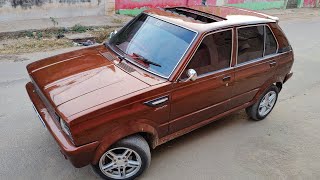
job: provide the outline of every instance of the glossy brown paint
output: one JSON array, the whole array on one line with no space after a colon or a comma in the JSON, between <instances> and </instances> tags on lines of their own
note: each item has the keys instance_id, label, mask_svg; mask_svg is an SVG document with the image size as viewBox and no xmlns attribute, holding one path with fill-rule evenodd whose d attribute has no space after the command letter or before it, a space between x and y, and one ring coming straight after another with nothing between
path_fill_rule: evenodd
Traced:
<instances>
[{"instance_id":1,"label":"glossy brown paint","mask_svg":"<svg viewBox=\"0 0 320 180\"><path fill-rule=\"evenodd\" d=\"M171 108L172 110L170 114L170 132L173 133L177 131L188 127L210 118L229 110L230 102L229 100L232 96L232 87L234 79L234 70L231 69L202 78L200 76L199 80L189 82L181 83L177 83L173 86L173 90L171 94ZM230 81L224 82L222 79L227 76L231 77Z\"/></svg>"},{"instance_id":2,"label":"glossy brown paint","mask_svg":"<svg viewBox=\"0 0 320 180\"><path fill-rule=\"evenodd\" d=\"M42 119L43 119L46 126L57 142L60 147L62 153L69 158L72 163L75 167L81 167L86 165L92 160L95 150L99 144L98 142L92 142L87 144L83 146L75 147L69 139L63 134L58 126L57 122L53 120L46 107L37 94L33 85L30 81L29 83L26 84L26 88L29 96L31 100L35 105L35 107Z\"/></svg>"},{"instance_id":3,"label":"glossy brown paint","mask_svg":"<svg viewBox=\"0 0 320 180\"><path fill-rule=\"evenodd\" d=\"M64 54L41 60L27 66L30 76L52 108L69 126L72 133L73 142L62 131L58 122L48 112L50 108L45 105L39 94L35 92L35 85L28 83L26 87L30 98L63 152L77 168L91 163L96 164L103 153L115 142L127 136L138 133L142 134L147 140L152 148L191 131L233 112L249 106L255 102L264 90L274 83L283 83L289 76L293 61L293 54L291 50L276 55L266 59L253 62L245 65L237 66L236 61L237 43L236 28L253 23L253 20L244 25L242 18L240 25L233 21L233 49L230 68L215 72L192 81L185 82L179 78L199 45L206 34L229 28L231 25L213 27L204 25L198 28L198 36L172 75L169 79L163 79L125 62L120 62L116 53L103 45L93 47ZM180 16L160 10L146 10L147 13L174 23L178 22L183 26L190 26L195 23ZM221 11L221 16L228 19L229 14L244 14L261 18L268 18L268 16L249 11L239 10L235 8L216 8L214 13ZM279 26L275 23L264 23L269 21L261 21L261 24L269 24L279 43L279 49L289 45ZM169 97L168 101L156 107L150 107L144 103L165 96ZM213 9L198 7L198 10L209 12ZM229 81L222 81L225 76L231 76ZM270 67L270 62L276 62L276 66ZM184 21L178 21L180 17Z\"/></svg>"}]
</instances>

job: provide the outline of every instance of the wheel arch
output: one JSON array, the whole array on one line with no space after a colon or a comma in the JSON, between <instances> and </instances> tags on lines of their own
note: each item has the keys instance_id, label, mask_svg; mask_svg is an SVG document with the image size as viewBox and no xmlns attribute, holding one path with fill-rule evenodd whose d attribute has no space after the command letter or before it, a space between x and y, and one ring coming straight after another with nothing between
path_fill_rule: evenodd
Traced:
<instances>
[{"instance_id":1,"label":"wheel arch","mask_svg":"<svg viewBox=\"0 0 320 180\"><path fill-rule=\"evenodd\" d=\"M107 133L101 141L95 152L92 162L92 164L97 164L102 154L111 146L118 141L129 136L137 134L143 137L147 142L150 148L154 148L157 146L158 142L158 134L156 128L148 124L144 123L135 123L133 124L131 123L117 128L113 131L111 133Z\"/></svg>"},{"instance_id":2,"label":"wheel arch","mask_svg":"<svg viewBox=\"0 0 320 180\"><path fill-rule=\"evenodd\" d=\"M261 86L259 90L254 97L252 101L253 103L257 101L260 97L269 87L273 85L277 87L279 91L280 92L282 88L283 82L281 79L275 78L273 78L267 81Z\"/></svg>"},{"instance_id":3,"label":"wheel arch","mask_svg":"<svg viewBox=\"0 0 320 180\"><path fill-rule=\"evenodd\" d=\"M279 92L282 90L283 83L278 81L279 82L274 83L274 85L278 88Z\"/></svg>"}]
</instances>

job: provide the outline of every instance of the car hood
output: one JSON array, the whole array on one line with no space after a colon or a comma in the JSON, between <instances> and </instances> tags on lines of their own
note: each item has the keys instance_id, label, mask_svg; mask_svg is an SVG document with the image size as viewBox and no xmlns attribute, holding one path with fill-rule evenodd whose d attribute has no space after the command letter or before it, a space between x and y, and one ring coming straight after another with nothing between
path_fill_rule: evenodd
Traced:
<instances>
[{"instance_id":1,"label":"car hood","mask_svg":"<svg viewBox=\"0 0 320 180\"><path fill-rule=\"evenodd\" d=\"M93 48L89 49L73 52L52 57L33 63L27 66L28 71L34 83L47 99L61 112L67 117L91 107L104 103L136 91L149 87L150 85L127 72L117 67L114 63L102 55L98 50ZM61 105L63 109L59 108Z\"/></svg>"}]
</instances>

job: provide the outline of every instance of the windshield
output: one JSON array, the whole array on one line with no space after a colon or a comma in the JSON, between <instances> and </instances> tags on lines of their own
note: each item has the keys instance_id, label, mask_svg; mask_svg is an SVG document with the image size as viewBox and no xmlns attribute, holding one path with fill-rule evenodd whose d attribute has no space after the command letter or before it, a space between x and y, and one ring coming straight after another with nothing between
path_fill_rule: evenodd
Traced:
<instances>
[{"instance_id":1,"label":"windshield","mask_svg":"<svg viewBox=\"0 0 320 180\"><path fill-rule=\"evenodd\" d=\"M186 29L144 14L142 14L122 29L114 36L109 40L109 45L118 47L122 51L128 55L134 61L139 62L140 66L150 71L163 77L168 78L171 74L190 45L196 34L195 32ZM139 61L135 58L136 56L143 57L144 61Z\"/></svg>"}]
</instances>

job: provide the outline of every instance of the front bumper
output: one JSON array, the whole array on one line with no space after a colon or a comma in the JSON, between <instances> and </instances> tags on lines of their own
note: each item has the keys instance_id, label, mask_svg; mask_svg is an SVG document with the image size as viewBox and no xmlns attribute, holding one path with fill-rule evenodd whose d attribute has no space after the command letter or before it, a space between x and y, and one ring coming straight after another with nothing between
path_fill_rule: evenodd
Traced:
<instances>
[{"instance_id":1,"label":"front bumper","mask_svg":"<svg viewBox=\"0 0 320 180\"><path fill-rule=\"evenodd\" d=\"M31 100L34 105L36 111L38 112L46 126L58 144L64 156L68 158L75 167L79 168L87 165L91 163L94 156L95 151L99 144L98 142L93 142L85 145L79 146L77 146L73 145L71 141L64 135L62 131L51 116L50 115L47 109L36 92L32 83L30 82L26 84L26 89L29 96Z\"/></svg>"}]
</instances>

